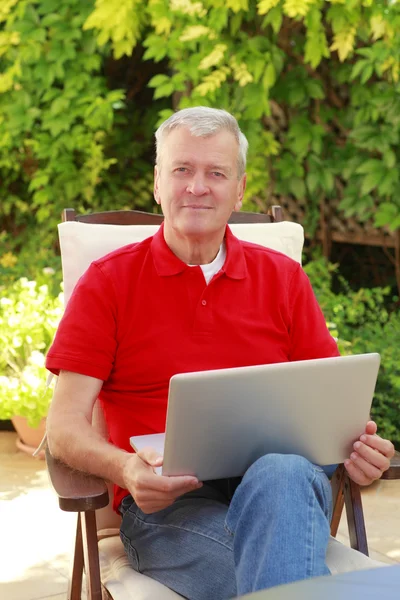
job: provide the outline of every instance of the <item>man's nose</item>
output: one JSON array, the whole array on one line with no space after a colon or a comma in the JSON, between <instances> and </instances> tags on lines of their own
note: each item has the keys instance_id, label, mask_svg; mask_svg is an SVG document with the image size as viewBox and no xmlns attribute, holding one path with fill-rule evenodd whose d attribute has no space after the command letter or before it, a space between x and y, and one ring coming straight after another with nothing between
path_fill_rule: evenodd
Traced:
<instances>
[{"instance_id":1,"label":"man's nose","mask_svg":"<svg viewBox=\"0 0 400 600\"><path fill-rule=\"evenodd\" d=\"M203 175L194 175L188 185L186 190L195 196L201 196L205 194L209 193L209 188L207 184Z\"/></svg>"}]
</instances>

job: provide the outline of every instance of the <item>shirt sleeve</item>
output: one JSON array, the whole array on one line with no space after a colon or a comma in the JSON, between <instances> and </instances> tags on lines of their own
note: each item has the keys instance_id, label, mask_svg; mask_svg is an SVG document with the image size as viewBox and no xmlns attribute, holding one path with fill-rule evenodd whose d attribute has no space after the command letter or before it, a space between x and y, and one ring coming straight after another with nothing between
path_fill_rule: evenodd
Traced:
<instances>
[{"instance_id":1,"label":"shirt sleeve","mask_svg":"<svg viewBox=\"0 0 400 600\"><path fill-rule=\"evenodd\" d=\"M46 368L56 375L62 370L70 371L97 378L106 381L112 369L117 345L117 307L115 290L112 282L96 263L92 264L78 282L69 301L62 319L57 330L54 340L46 358Z\"/></svg>"},{"instance_id":2,"label":"shirt sleeve","mask_svg":"<svg viewBox=\"0 0 400 600\"><path fill-rule=\"evenodd\" d=\"M339 356L340 354L336 342L328 330L323 313L319 306L310 282L302 268L299 265L292 277L289 287L289 309L290 321L289 326L290 342L290 360L294 361Z\"/></svg>"}]
</instances>

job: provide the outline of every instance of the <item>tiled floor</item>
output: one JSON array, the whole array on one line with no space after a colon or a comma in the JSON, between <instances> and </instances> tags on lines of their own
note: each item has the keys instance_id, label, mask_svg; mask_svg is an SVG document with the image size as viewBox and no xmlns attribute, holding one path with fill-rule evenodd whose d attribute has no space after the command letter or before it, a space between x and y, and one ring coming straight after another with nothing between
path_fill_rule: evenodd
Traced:
<instances>
[{"instance_id":1,"label":"tiled floor","mask_svg":"<svg viewBox=\"0 0 400 600\"><path fill-rule=\"evenodd\" d=\"M66 596L71 551L75 526L75 515L59 511L56 498L49 485L44 462L28 457L15 448L15 433L0 432L0 596L1 600L64 600ZM400 562L400 481L388 482L382 481L363 491L363 498L371 556L386 562ZM342 519L338 539L347 542L345 519Z\"/></svg>"}]
</instances>

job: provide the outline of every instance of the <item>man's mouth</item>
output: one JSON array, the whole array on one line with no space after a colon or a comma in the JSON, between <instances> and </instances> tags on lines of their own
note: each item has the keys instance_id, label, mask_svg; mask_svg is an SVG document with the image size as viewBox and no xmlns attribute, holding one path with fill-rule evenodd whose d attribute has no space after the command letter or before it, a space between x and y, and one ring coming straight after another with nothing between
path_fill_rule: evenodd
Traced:
<instances>
[{"instance_id":1,"label":"man's mouth","mask_svg":"<svg viewBox=\"0 0 400 600\"><path fill-rule=\"evenodd\" d=\"M191 204L189 205L185 205L182 207L186 208L200 210L211 210L212 207L204 205L196 204Z\"/></svg>"}]
</instances>

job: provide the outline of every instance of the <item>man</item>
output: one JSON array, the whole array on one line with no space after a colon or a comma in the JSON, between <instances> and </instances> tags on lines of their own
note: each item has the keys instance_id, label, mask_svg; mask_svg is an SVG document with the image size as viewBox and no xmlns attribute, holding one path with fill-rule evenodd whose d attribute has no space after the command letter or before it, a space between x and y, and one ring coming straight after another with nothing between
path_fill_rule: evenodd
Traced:
<instances>
[{"instance_id":1,"label":"man","mask_svg":"<svg viewBox=\"0 0 400 600\"><path fill-rule=\"evenodd\" d=\"M153 238L123 248L93 263L76 287L47 358L47 368L60 375L48 420L48 437L51 453L74 467L115 482L114 508L122 514L121 536L133 568L155 578L191 600L222 599L283 583L329 573L325 563L331 508L330 484L322 469L297 456L266 455L253 464L241 480L202 482L191 476L167 478L154 473L163 460L151 449L132 455L128 442L131 435L164 431L169 380L173 373L332 356L339 354L305 275L297 263L277 252L237 240L226 225L231 212L240 210L246 185L245 169L247 142L233 117L224 111L201 107L179 111L164 123L156 133L157 147L154 195L164 214L164 224ZM365 485L380 477L394 453L392 444L376 435L376 425L370 421L345 465L352 480ZM101 400L110 433L110 444L90 427L92 408L98 396Z\"/></svg>"}]
</instances>

